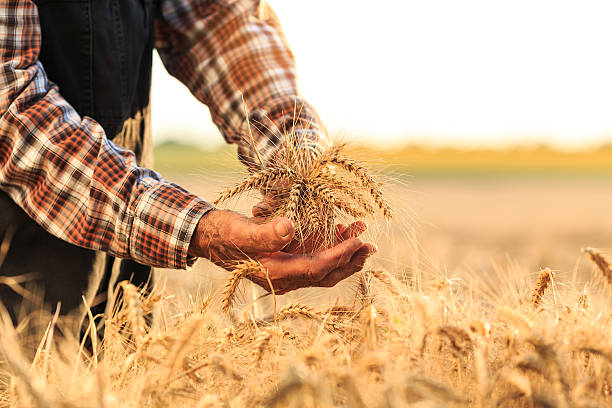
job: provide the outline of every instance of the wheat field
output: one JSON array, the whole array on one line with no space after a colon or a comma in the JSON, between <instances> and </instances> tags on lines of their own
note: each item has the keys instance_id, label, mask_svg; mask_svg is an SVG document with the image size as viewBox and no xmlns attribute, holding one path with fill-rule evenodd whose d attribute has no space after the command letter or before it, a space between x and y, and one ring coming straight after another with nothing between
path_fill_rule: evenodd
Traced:
<instances>
[{"instance_id":1,"label":"wheat field","mask_svg":"<svg viewBox=\"0 0 612 408\"><path fill-rule=\"evenodd\" d=\"M608 210L612 192L608 179L531 177L481 179L462 178L402 179L389 176L384 190L395 215L390 222L381 215L368 215L365 241L377 243L380 250L363 271L331 289L303 289L281 296L262 296L265 291L244 280L237 281L230 313L224 310L224 289L229 273L202 260L191 272L157 271L155 292L144 297L134 286L126 285L113 317L104 323L104 339L97 338L101 319L87 315L84 325L89 331L82 342L75 333L75 322L52 315L54 310L39 313L16 327L3 317L0 333L1 368L0 404L13 407L413 407L604 407L612 405L612 272L604 249L612 234L612 212ZM236 174L197 174L175 174L173 180L205 197L213 197L240 179ZM245 214L258 197L256 193L227 204Z\"/></svg>"}]
</instances>

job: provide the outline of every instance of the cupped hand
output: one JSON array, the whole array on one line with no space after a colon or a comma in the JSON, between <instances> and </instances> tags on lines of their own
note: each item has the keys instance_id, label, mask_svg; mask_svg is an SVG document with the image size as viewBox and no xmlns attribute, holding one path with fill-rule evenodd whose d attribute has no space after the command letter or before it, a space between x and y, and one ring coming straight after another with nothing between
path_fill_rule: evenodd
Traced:
<instances>
[{"instance_id":1,"label":"cupped hand","mask_svg":"<svg viewBox=\"0 0 612 408\"><path fill-rule=\"evenodd\" d=\"M202 217L192 238L189 250L190 255L204 257L225 268L240 260L254 259L261 263L267 271L267 276L263 273L257 273L249 277L252 281L268 290L274 289L277 294L282 294L295 289L312 286L331 287L362 269L366 261L377 249L375 245L365 243L357 237L365 230L365 224L358 222L347 227L339 225L335 246L312 253L290 253L284 251L293 239L295 232L293 225L289 219L280 217L264 223L252 218L248 218L234 212L225 210L213 210Z\"/></svg>"},{"instance_id":2,"label":"cupped hand","mask_svg":"<svg viewBox=\"0 0 612 408\"><path fill-rule=\"evenodd\" d=\"M294 238L288 245L283 248L283 252L287 252L295 254L304 254L317 252L323 249L329 248L330 244L325 242L329 239L323 231L314 231L310 236L305 239L297 239L294 235ZM258 222L263 222L270 217L279 206L279 201L273 193L264 194L263 199L256 204L252 209L252 214ZM367 224L361 221L357 221L347 226L342 224L338 224L334 235L335 239L331 246L333 246L349 238L355 238L359 236L367 230Z\"/></svg>"}]
</instances>

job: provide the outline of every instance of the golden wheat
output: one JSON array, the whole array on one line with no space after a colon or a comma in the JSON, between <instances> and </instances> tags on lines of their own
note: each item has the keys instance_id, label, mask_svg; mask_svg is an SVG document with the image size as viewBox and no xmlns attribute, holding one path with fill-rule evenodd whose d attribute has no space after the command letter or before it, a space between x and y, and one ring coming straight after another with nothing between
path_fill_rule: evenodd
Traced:
<instances>
[{"instance_id":1,"label":"golden wheat","mask_svg":"<svg viewBox=\"0 0 612 408\"><path fill-rule=\"evenodd\" d=\"M214 204L219 204L248 191L260 191L273 194L279 202L271 217L286 216L294 222L297 230L297 239L303 242L309 239L319 246L326 246L334 243L337 217L341 214L358 219L374 214L378 209L386 218L391 219L391 208L383 196L380 183L374 180L365 168L357 162L342 155L343 145L336 146L321 154L307 158L297 149L291 147L293 143L287 143L288 147L282 150L279 156L264 166L253 169L253 173L235 186L222 192Z\"/></svg>"},{"instance_id":2,"label":"golden wheat","mask_svg":"<svg viewBox=\"0 0 612 408\"><path fill-rule=\"evenodd\" d=\"M541 303L545 292L549 285L551 284L553 276L553 272L548 268L541 271L536 283L532 296L532 302L533 306L537 308Z\"/></svg>"},{"instance_id":3,"label":"golden wheat","mask_svg":"<svg viewBox=\"0 0 612 408\"><path fill-rule=\"evenodd\" d=\"M583 249L584 252L588 254L591 260L597 265L603 276L606 280L612 290L612 263L599 251L593 248L588 247Z\"/></svg>"},{"instance_id":4,"label":"golden wheat","mask_svg":"<svg viewBox=\"0 0 612 408\"><path fill-rule=\"evenodd\" d=\"M89 315L84 336L71 322L56 314L35 313L17 327L0 307L0 406L24 407L139 406L226 407L302 406L306 408L323 407L475 406L480 407L603 407L612 405L612 305L607 291L598 290L601 278L579 283L586 289L579 293L565 274L542 270L534 287L525 287L531 275L513 271L497 278L495 297L467 279L451 276L436 268L428 275L418 274L409 282L394 278L406 270L367 269L353 283L354 293L339 293L338 299L322 300L305 292L277 311L275 296L260 296L236 318L234 310L242 280L254 274L266 276L266 269L254 259L224 266L231 272L217 305L215 292L190 298L187 306L158 289L148 296L129 284L122 284L123 296L114 297L113 314L102 318ZM287 215L294 221L302 240L323 229L326 241L334 239L336 221L344 215L356 217L378 211L389 217L391 212L377 184L359 163L342 155L342 146L336 146L310 162L290 149L267 169L255 169L251 176L219 197L223 201L252 190L272 191L282 200L275 215ZM600 252L587 247L586 251L612 286L610 263ZM104 326L103 339L98 339L95 323ZM550 289L554 302L542 301ZM380 290L372 290L372 280L380 282Z\"/></svg>"},{"instance_id":5,"label":"golden wheat","mask_svg":"<svg viewBox=\"0 0 612 408\"><path fill-rule=\"evenodd\" d=\"M381 269L374 269L366 272L366 274L370 274L386 286L388 290L397 298L401 298L401 293L390 274L386 271Z\"/></svg>"},{"instance_id":6,"label":"golden wheat","mask_svg":"<svg viewBox=\"0 0 612 408\"><path fill-rule=\"evenodd\" d=\"M261 320L248 316L242 324L230 324L217 313L222 306L210 301L210 295L189 303L188 311L169 316L171 298L159 292L144 297L135 287L126 286L123 302L119 296L114 315L107 319L98 364L94 365L94 354L81 350L58 315L49 317L31 355L25 352L25 343L18 341L21 331L4 318L0 341L5 386L0 385L0 403L9 406L88 406L90 400L100 406L213 406L218 402L235 406L290 406L301 402L305 407L328 406L456 406L553 406L558 407L609 406L611 402L612 320L601 318L612 313L605 291L589 291L589 297L598 307L583 308L566 281L556 284L557 295L569 306L559 320L555 306L541 301L541 297L551 286L549 271L543 270L536 289L525 289L523 295L538 299L538 314L528 305L504 306L504 300L491 304L465 281L453 281L453 291L441 290L439 277L421 282L422 291L409 290L387 272L377 274L403 294L372 297L366 289L354 288L366 300L350 307L336 302L317 310L306 302L293 302L281 308L274 318ZM154 321L141 332L142 317L153 309L156 304ZM241 267L236 274L244 277L255 265ZM135 332L143 337L134 348ZM227 293L236 293L237 285L235 281ZM428 341L419 342L423 331ZM372 272L363 277L378 279ZM526 274L514 278L519 281L527 278Z\"/></svg>"},{"instance_id":7,"label":"golden wheat","mask_svg":"<svg viewBox=\"0 0 612 408\"><path fill-rule=\"evenodd\" d=\"M235 297L236 292L242 279L258 272L263 273L265 276L266 271L265 267L260 263L254 260L248 260L240 262L227 266L231 273L231 275L226 282L222 295L222 310L227 313L231 310Z\"/></svg>"},{"instance_id":8,"label":"golden wheat","mask_svg":"<svg viewBox=\"0 0 612 408\"><path fill-rule=\"evenodd\" d=\"M312 307L304 305L297 303L293 303L286 306L280 310L278 314L278 318L289 318L302 317L315 320L321 320L321 317L314 311Z\"/></svg>"}]
</instances>

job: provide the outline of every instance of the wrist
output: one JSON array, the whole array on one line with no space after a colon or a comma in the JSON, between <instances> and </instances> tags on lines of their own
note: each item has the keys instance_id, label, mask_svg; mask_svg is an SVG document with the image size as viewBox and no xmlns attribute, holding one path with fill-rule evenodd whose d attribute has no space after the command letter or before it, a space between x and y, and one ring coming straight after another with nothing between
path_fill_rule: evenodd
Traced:
<instances>
[{"instance_id":1,"label":"wrist","mask_svg":"<svg viewBox=\"0 0 612 408\"><path fill-rule=\"evenodd\" d=\"M190 241L188 249L188 254L191 256L209 258L209 249L212 242L212 236L213 226L220 210L212 209L202 216L198 222Z\"/></svg>"}]
</instances>

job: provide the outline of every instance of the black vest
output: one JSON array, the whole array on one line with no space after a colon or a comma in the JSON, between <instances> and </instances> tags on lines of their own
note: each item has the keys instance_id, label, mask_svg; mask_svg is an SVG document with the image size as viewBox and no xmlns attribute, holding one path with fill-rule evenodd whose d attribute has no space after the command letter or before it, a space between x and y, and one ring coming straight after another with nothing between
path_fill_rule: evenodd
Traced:
<instances>
[{"instance_id":1,"label":"black vest","mask_svg":"<svg viewBox=\"0 0 612 408\"><path fill-rule=\"evenodd\" d=\"M102 125L108 138L117 144L133 151L140 165L152 166L149 105L153 43L153 25L158 0L34 0L38 7L41 32L41 52L39 56L49 80L58 85L61 94L81 116L89 116ZM49 234L33 221L4 193L0 191L0 241L13 226L15 230L7 256L0 268L0 275L34 274L36 283L43 287L46 302L52 305L61 300L63 313L81 305L81 294L86 292L92 270L98 277L102 272L101 294L106 290L114 259L109 256L104 258L92 251L69 244ZM131 261L121 261L119 280L130 279L137 285L145 285L150 276L150 268ZM0 298L14 317L22 298L9 288L0 284ZM104 311L103 302L93 309L95 314Z\"/></svg>"},{"instance_id":2,"label":"black vest","mask_svg":"<svg viewBox=\"0 0 612 408\"><path fill-rule=\"evenodd\" d=\"M50 80L57 84L63 97L72 105L81 116L89 116L102 125L108 138L113 139L122 129L126 120L134 117L149 106L153 44L154 0L37 0L42 38L42 44L39 58Z\"/></svg>"}]
</instances>

